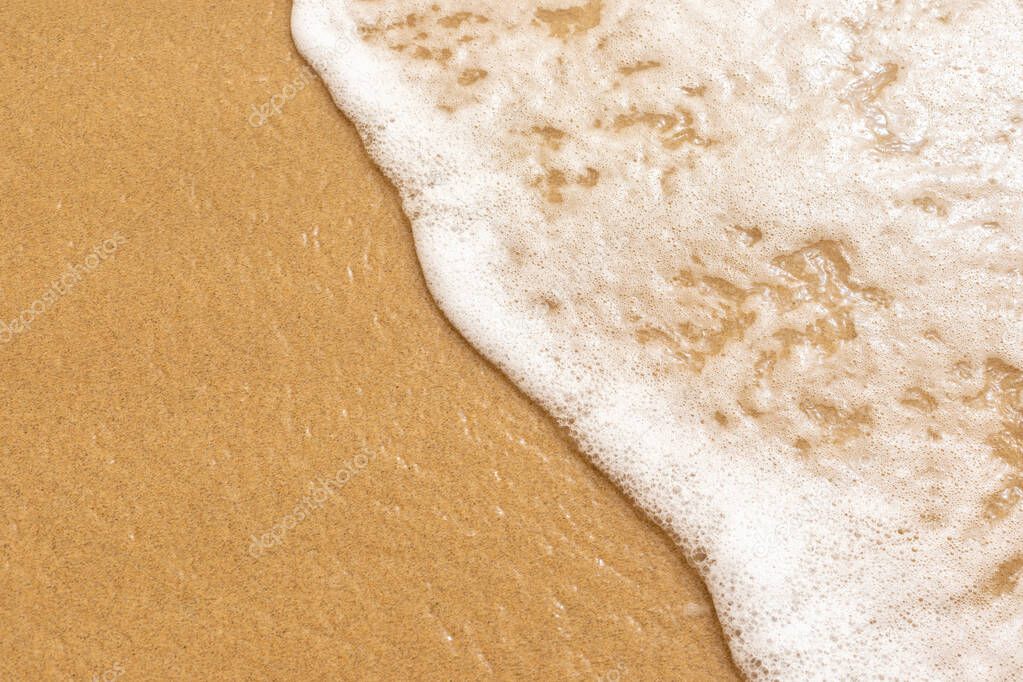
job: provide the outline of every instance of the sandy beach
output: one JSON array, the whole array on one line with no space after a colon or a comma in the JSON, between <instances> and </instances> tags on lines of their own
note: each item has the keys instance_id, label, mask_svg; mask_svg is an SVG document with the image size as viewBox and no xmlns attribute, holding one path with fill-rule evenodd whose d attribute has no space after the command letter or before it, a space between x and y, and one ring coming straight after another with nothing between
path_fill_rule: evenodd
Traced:
<instances>
[{"instance_id":1,"label":"sandy beach","mask_svg":"<svg viewBox=\"0 0 1023 682\"><path fill-rule=\"evenodd\" d=\"M0 376L5 394L0 420L0 679L176 679L453 680L486 679L737 680L708 596L670 539L585 461L554 423L457 335L427 293L397 194L366 157L357 134L291 44L289 3L37 2L10 0L0 12L5 48L0 59L0 177L4 191L0 261Z\"/></svg>"}]
</instances>

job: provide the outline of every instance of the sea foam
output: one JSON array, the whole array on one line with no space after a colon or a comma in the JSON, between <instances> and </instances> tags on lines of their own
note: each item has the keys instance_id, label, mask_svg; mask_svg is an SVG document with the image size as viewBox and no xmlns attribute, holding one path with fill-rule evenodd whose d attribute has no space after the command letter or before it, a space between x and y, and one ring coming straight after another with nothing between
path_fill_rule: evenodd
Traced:
<instances>
[{"instance_id":1,"label":"sea foam","mask_svg":"<svg viewBox=\"0 0 1023 682\"><path fill-rule=\"evenodd\" d=\"M570 430L584 452L677 540L707 582L736 662L750 679L1021 679L1023 675L1023 280L1023 5L1017 0L797 0L711 1L547 0L513 4L463 0L295 0L292 29L300 50L321 73L341 109L355 122L370 153L399 190L429 287L444 312L468 340Z\"/></svg>"}]
</instances>

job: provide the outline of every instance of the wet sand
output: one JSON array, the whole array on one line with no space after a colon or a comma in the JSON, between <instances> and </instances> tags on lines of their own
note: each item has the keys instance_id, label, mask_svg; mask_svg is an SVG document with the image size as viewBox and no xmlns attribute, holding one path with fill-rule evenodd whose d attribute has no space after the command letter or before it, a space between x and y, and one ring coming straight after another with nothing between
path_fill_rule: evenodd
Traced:
<instances>
[{"instance_id":1,"label":"wet sand","mask_svg":"<svg viewBox=\"0 0 1023 682\"><path fill-rule=\"evenodd\" d=\"M468 346L444 320L425 289L396 193L368 161L357 136L295 52L289 33L290 3L38 2L11 0L0 11L0 142L0 178L4 192L0 257L0 318L9 323L28 309L26 327L0 334L0 592L0 679L277 679L736 679L705 591L669 541L580 456L554 424ZM252 116L275 95L281 115ZM272 547L252 543L279 523ZM309 498L315 478L328 484Z\"/></svg>"}]
</instances>

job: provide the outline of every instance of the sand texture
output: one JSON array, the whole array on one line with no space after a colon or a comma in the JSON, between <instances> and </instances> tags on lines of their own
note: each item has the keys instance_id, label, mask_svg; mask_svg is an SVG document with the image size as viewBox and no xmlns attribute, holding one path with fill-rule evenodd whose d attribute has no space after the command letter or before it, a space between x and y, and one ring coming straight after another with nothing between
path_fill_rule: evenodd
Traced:
<instances>
[{"instance_id":1,"label":"sand texture","mask_svg":"<svg viewBox=\"0 0 1023 682\"><path fill-rule=\"evenodd\" d=\"M469 347L445 321L426 292L396 193L367 160L356 134L294 51L289 32L290 3L45 2L8 0L0 11L0 187L0 318L9 323L34 305L30 325L0 338L0 679L251 679L356 680L557 679L724 680L736 678L706 595L671 543L578 454L553 423ZM329 494L271 548L252 547L252 541L302 505L311 480L336 477ZM292 83L278 116L252 116L257 111Z\"/></svg>"}]
</instances>

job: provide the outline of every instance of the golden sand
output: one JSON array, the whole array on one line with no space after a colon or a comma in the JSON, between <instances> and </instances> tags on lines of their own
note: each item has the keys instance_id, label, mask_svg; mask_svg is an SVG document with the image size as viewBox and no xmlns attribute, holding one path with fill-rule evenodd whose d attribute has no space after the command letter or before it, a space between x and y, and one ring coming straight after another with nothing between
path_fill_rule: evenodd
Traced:
<instances>
[{"instance_id":1,"label":"golden sand","mask_svg":"<svg viewBox=\"0 0 1023 682\"><path fill-rule=\"evenodd\" d=\"M0 63L0 177L4 191L0 261L0 318L9 322L38 301L30 326L0 345L0 369L5 396L0 423L0 676L7 679L420 679L624 679L731 679L736 677L700 581L668 540L585 461L546 416L473 351L446 323L426 292L396 194L366 158L354 129L335 109L321 83L307 77L289 35L290 3L39 2L10 0L0 14L5 46ZM272 548L250 553L251 535L264 533L303 502L309 482L347 468L353 473ZM255 127L251 114L290 84L281 112ZM114 234L124 238L112 254L88 256Z\"/></svg>"}]
</instances>

